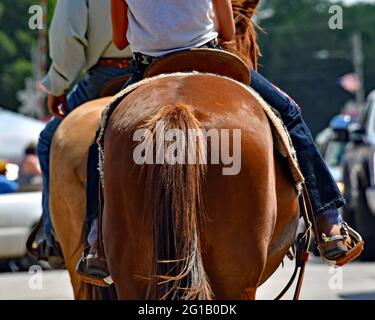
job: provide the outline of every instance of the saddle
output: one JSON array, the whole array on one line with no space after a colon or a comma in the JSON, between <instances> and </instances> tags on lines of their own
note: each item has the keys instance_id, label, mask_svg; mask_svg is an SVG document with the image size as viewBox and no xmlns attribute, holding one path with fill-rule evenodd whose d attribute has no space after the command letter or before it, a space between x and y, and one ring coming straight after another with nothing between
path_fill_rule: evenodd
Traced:
<instances>
[{"instance_id":1,"label":"saddle","mask_svg":"<svg viewBox=\"0 0 375 320\"><path fill-rule=\"evenodd\" d=\"M235 54L225 51L213 49L208 49L198 48L171 54L154 60L147 69L144 76L146 78L151 78L163 74L168 74L180 72L194 72L215 74L227 77L238 81L247 85L250 83L250 74L249 69L245 62ZM101 90L100 97L112 96L118 93L126 82L130 77L130 75L122 75L111 80L106 83Z\"/></svg>"},{"instance_id":2,"label":"saddle","mask_svg":"<svg viewBox=\"0 0 375 320\"><path fill-rule=\"evenodd\" d=\"M130 74L126 74L115 78L110 80L101 88L99 96L102 98L105 97L113 96L119 92L122 88L123 86L130 77Z\"/></svg>"},{"instance_id":3,"label":"saddle","mask_svg":"<svg viewBox=\"0 0 375 320\"><path fill-rule=\"evenodd\" d=\"M223 50L197 48L172 54L156 60L149 66L145 73L145 78L149 78L164 74L168 74L180 72L194 72L215 74L233 79L247 85L250 83L250 71L245 62L240 58L234 54Z\"/></svg>"}]
</instances>

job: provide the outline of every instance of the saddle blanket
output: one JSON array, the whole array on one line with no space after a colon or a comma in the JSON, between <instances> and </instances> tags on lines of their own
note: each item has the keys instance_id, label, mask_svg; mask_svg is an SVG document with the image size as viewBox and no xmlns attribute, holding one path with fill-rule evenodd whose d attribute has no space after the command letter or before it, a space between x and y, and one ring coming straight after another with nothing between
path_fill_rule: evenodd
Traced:
<instances>
[{"instance_id":1,"label":"saddle blanket","mask_svg":"<svg viewBox=\"0 0 375 320\"><path fill-rule=\"evenodd\" d=\"M304 178L301 172L297 159L295 150L292 144L290 136L282 121L278 115L277 111L267 104L257 92L250 87L231 78L223 77L238 84L248 91L255 97L262 107L269 120L272 129L274 140L274 146L283 157L287 158L292 175L294 179L295 185L298 192L302 191L302 185L304 182ZM149 78L147 78L124 89L112 98L108 105L103 112L99 133L97 140L99 151L99 171L102 185L103 185L104 171L104 135L107 123L111 115L119 103L129 94L133 91L142 86L158 80L162 78L180 76L193 76L203 74L196 72L190 72L188 73L180 73L164 74Z\"/></svg>"}]
</instances>

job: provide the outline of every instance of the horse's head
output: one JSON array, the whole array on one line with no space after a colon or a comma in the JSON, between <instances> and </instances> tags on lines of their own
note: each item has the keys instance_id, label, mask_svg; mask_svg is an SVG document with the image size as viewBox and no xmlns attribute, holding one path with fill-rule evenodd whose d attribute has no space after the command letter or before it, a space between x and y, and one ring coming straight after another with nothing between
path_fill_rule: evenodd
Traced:
<instances>
[{"instance_id":1,"label":"horse's head","mask_svg":"<svg viewBox=\"0 0 375 320\"><path fill-rule=\"evenodd\" d=\"M232 0L232 4L236 27L236 36L231 42L222 42L221 44L224 49L232 52L238 55L252 68L257 69L257 60L260 55L260 51L257 43L256 28L252 20L253 15L255 14L260 0Z\"/></svg>"}]
</instances>

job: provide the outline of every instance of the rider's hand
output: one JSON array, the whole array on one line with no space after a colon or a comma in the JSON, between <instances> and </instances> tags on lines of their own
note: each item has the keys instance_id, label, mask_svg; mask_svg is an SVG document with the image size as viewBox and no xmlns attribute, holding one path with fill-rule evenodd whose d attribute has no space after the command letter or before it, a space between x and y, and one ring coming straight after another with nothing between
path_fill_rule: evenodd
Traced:
<instances>
[{"instance_id":1,"label":"rider's hand","mask_svg":"<svg viewBox=\"0 0 375 320\"><path fill-rule=\"evenodd\" d=\"M67 102L66 95L59 96L59 97L51 95L48 95L48 108L50 113L54 116L62 119L67 113Z\"/></svg>"}]
</instances>

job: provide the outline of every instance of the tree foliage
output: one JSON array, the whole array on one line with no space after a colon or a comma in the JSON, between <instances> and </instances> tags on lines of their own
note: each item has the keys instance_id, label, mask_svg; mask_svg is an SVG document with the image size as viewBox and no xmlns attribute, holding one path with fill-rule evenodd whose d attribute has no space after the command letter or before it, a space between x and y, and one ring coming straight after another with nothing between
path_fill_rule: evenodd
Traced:
<instances>
[{"instance_id":1,"label":"tree foliage","mask_svg":"<svg viewBox=\"0 0 375 320\"><path fill-rule=\"evenodd\" d=\"M24 83L26 78L31 76L33 67L31 61L31 54L32 46L37 44L38 30L31 30L28 25L30 16L29 9L32 5L39 4L34 0L21 0L17 1L11 0L0 0L0 94L1 98L0 102L0 106L16 110L20 104L16 98L16 92L24 87ZM49 9L49 20L51 18L55 1L48 1Z\"/></svg>"},{"instance_id":2,"label":"tree foliage","mask_svg":"<svg viewBox=\"0 0 375 320\"><path fill-rule=\"evenodd\" d=\"M314 133L316 133L327 125L332 116L339 112L347 100L354 99L352 95L344 91L339 85L338 81L341 76L353 71L353 64L351 60L352 49L350 40L353 32L361 32L363 39L363 46L365 57L365 83L367 92L375 88L375 6L359 4L351 7L343 7L343 30L333 30L329 28L328 22L332 15L328 12L332 3L325 0L267 0L264 5L263 9L272 10L273 15L261 21L261 25L265 32L260 34L260 40L263 56L260 62L262 66L259 71L292 96L301 106L304 116ZM348 58L332 58L325 60L316 60L315 53L322 50L327 50L333 53L346 54Z\"/></svg>"}]
</instances>

